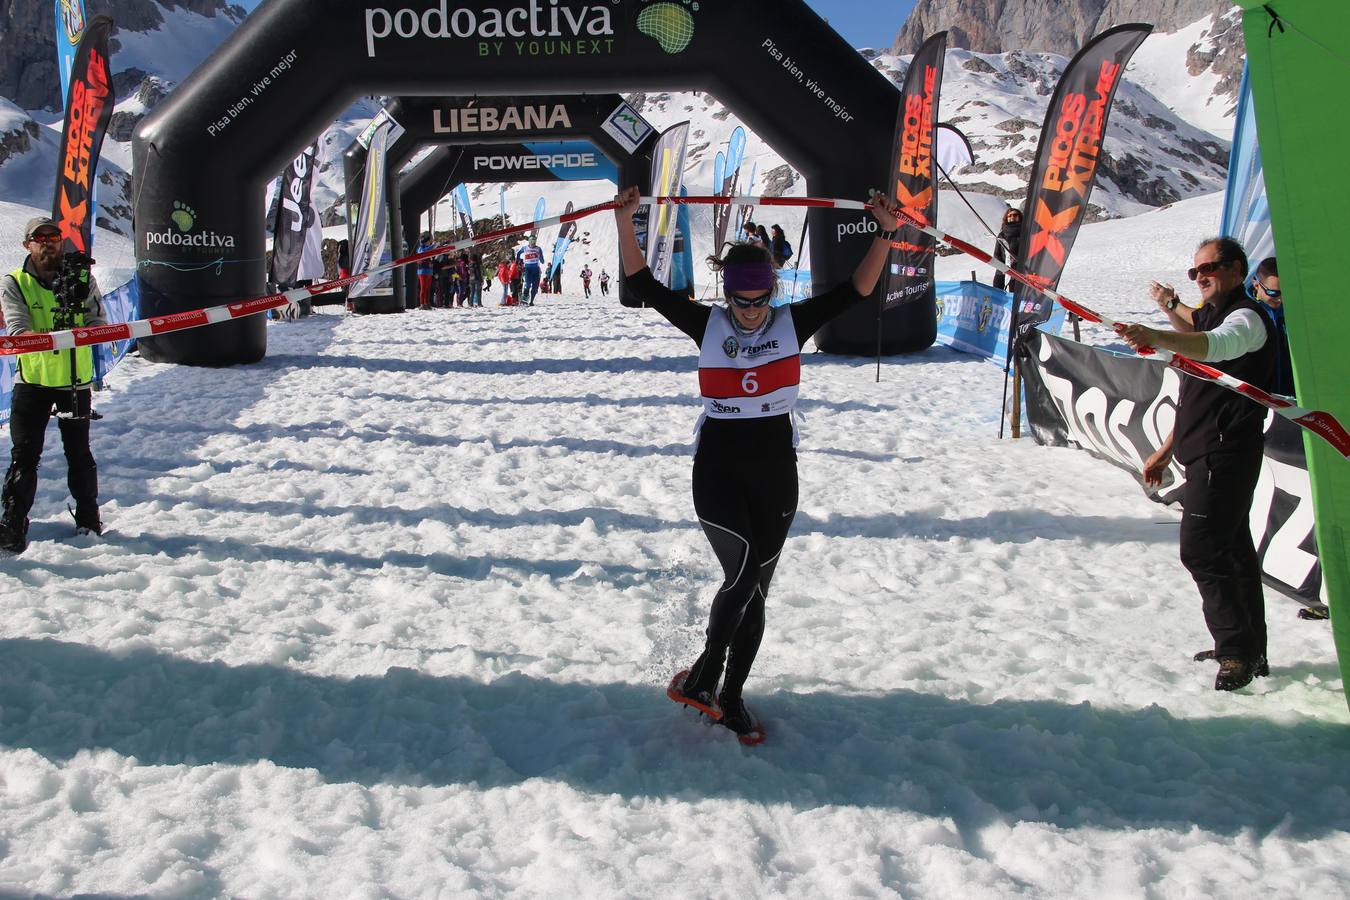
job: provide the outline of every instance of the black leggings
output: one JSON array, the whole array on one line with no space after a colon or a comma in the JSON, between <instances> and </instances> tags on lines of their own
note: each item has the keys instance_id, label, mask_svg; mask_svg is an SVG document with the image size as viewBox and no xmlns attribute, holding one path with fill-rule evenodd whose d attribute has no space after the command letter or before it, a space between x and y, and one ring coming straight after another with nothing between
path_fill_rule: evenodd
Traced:
<instances>
[{"instance_id":1,"label":"black leggings","mask_svg":"<svg viewBox=\"0 0 1350 900\"><path fill-rule=\"evenodd\" d=\"M686 690L714 692L725 665L722 693L739 696L759 648L764 628L765 599L784 543L797 509L798 485L795 454L786 458L756 459L752 455L733 462L696 456L693 472L694 507L706 535L723 568L725 580L713 600L706 635L705 648L691 670Z\"/></svg>"}]
</instances>

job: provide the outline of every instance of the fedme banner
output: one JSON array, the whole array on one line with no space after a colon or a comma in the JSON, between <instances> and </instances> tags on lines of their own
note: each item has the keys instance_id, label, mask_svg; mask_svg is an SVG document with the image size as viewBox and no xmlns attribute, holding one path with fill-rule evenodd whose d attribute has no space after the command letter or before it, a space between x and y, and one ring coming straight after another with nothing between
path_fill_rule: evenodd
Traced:
<instances>
[{"instance_id":1,"label":"fedme banner","mask_svg":"<svg viewBox=\"0 0 1350 900\"><path fill-rule=\"evenodd\" d=\"M1002 365L1007 358L1007 345L1013 306L1013 295L977 281L937 281L936 286L937 342L966 353L993 359ZM1063 308L1056 304L1049 320L1043 327L1055 333L1059 331L1066 317Z\"/></svg>"},{"instance_id":2,"label":"fedme banner","mask_svg":"<svg viewBox=\"0 0 1350 900\"><path fill-rule=\"evenodd\" d=\"M1135 356L1113 353L1033 330L1019 345L1023 349L1022 372L1031 429L1038 443L1059 446L1077 446L1141 477L1145 461L1172 432L1181 375L1170 367ZM1323 602L1320 564L1316 554L1311 486L1299 427L1279 416L1268 415L1264 462L1252 505L1250 524L1266 584L1310 606ZM1180 502L1185 472L1174 460L1160 488L1146 491L1152 499L1165 503Z\"/></svg>"}]
</instances>

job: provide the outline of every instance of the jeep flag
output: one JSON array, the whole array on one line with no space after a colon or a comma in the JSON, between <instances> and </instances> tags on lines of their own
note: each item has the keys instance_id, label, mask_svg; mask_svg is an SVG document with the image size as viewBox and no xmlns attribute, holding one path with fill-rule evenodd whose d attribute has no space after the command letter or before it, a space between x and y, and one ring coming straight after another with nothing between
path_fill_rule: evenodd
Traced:
<instances>
[{"instance_id":1,"label":"jeep flag","mask_svg":"<svg viewBox=\"0 0 1350 900\"><path fill-rule=\"evenodd\" d=\"M63 239L63 252L90 252L94 222L93 192L95 173L105 133L113 112L114 100L108 52L108 41L112 20L106 16L98 16L91 21L81 37L77 48L66 101L65 121L58 158L57 178L52 210Z\"/></svg>"},{"instance_id":2,"label":"jeep flag","mask_svg":"<svg viewBox=\"0 0 1350 900\"><path fill-rule=\"evenodd\" d=\"M689 121L671 126L660 135L652 151L651 168L651 180L653 196L680 196L687 145ZM660 204L648 212L649 232L646 252L648 264L654 279L670 287L677 215L677 209L669 204Z\"/></svg>"},{"instance_id":3,"label":"jeep flag","mask_svg":"<svg viewBox=\"0 0 1350 900\"><path fill-rule=\"evenodd\" d=\"M352 262L352 274L360 274L378 266L386 248L387 220L384 186L385 186L386 150L390 132L395 124L390 117L378 121L370 137L365 168L365 177L356 226L353 233ZM354 284L349 293L349 297L360 297L374 293L375 289L388 284L388 274L377 277L367 278Z\"/></svg>"},{"instance_id":4,"label":"jeep flag","mask_svg":"<svg viewBox=\"0 0 1350 900\"><path fill-rule=\"evenodd\" d=\"M282 176L272 224L273 236L273 251L270 280L279 285L292 285L296 280L308 232L317 217L311 203L311 190L318 149L317 142L312 142L289 165Z\"/></svg>"},{"instance_id":5,"label":"jeep flag","mask_svg":"<svg viewBox=\"0 0 1350 900\"><path fill-rule=\"evenodd\" d=\"M907 71L899 105L892 156L893 198L904 208L927 224L935 222L937 201L935 144L940 91L947 33L943 31L929 37L914 56ZM886 309L934 295L935 238L903 225L895 234L881 281L881 302Z\"/></svg>"},{"instance_id":6,"label":"jeep flag","mask_svg":"<svg viewBox=\"0 0 1350 900\"><path fill-rule=\"evenodd\" d=\"M1112 100L1130 58L1151 31L1150 24L1128 24L1109 29L1091 40L1068 64L1050 101L1030 179L1021 242L1015 255L1024 273L1044 288L1056 287L1084 216L1098 166ZM1049 318L1051 302L1019 282L1014 287L1017 323L1038 324Z\"/></svg>"}]
</instances>

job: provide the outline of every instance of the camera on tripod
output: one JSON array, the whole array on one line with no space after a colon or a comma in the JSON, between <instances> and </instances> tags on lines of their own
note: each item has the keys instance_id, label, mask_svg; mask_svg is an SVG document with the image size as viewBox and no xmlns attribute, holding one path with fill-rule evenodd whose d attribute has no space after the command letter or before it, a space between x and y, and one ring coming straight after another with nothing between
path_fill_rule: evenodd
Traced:
<instances>
[{"instance_id":1,"label":"camera on tripod","mask_svg":"<svg viewBox=\"0 0 1350 900\"><path fill-rule=\"evenodd\" d=\"M53 318L53 325L56 330L70 330L77 326L77 316L83 313L90 289L91 267L96 261L81 251L70 251L63 254L57 274L53 282L53 294L57 303Z\"/></svg>"},{"instance_id":2,"label":"camera on tripod","mask_svg":"<svg viewBox=\"0 0 1350 900\"><path fill-rule=\"evenodd\" d=\"M52 290L57 305L53 313L53 328L57 331L72 330L82 324L78 319L85 311L85 306L91 287L91 268L95 260L82 251L69 251L63 254ZM59 403L56 414L59 418L78 419L101 418L92 412L92 391L81 391L77 389L79 382L78 374L77 351L73 348L68 351L70 369L71 399L69 411L61 409Z\"/></svg>"}]
</instances>

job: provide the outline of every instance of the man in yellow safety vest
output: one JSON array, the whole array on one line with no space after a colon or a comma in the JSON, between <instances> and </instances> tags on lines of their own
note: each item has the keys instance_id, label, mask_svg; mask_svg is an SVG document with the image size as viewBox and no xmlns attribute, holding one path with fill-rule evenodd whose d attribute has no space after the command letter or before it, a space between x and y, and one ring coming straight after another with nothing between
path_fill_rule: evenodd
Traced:
<instances>
[{"instance_id":1,"label":"man in yellow safety vest","mask_svg":"<svg viewBox=\"0 0 1350 900\"><path fill-rule=\"evenodd\" d=\"M20 553L27 547L28 515L36 494L38 469L47 425L55 410L68 466L68 486L76 505L74 513L78 533L102 534L97 497L97 472L89 441L91 394L94 372L92 348L76 348L73 363L70 350L27 353L17 357L18 376L13 389L10 414L11 460L0 496L0 549ZM6 332L10 335L52 332L55 328L58 301L52 289L62 263L62 239L56 224L49 217L35 217L26 223L22 244L29 254L22 265L4 277L0 300ZM73 324L77 327L106 324L101 297L93 277L84 270L74 279L73 300L83 302Z\"/></svg>"}]
</instances>

